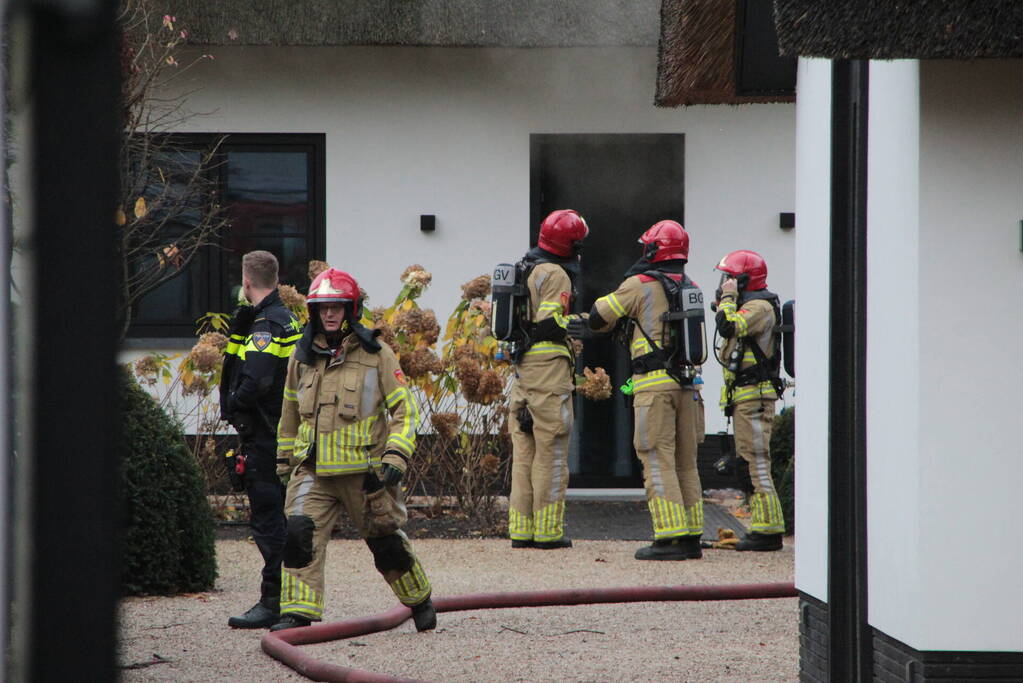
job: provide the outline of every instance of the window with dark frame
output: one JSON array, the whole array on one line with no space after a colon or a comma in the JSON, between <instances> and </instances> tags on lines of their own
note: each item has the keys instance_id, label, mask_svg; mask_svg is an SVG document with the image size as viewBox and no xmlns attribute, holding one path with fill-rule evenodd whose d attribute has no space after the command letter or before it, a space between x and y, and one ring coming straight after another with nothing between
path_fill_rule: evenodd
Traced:
<instances>
[{"instance_id":1,"label":"window with dark frame","mask_svg":"<svg viewBox=\"0 0 1023 683\"><path fill-rule=\"evenodd\" d=\"M194 336L198 318L209 312L230 312L235 308L241 283L241 259L246 252L258 249L270 251L280 260L280 283L294 286L304 293L309 284L307 270L310 259L325 259L325 136L321 134L175 134L182 148L206 149L222 137L215 162L211 166L216 196L209 199L222 205L228 223L211 246L203 248L184 272L143 298L135 310L128 336L135 338L180 338Z\"/></svg>"}]
</instances>

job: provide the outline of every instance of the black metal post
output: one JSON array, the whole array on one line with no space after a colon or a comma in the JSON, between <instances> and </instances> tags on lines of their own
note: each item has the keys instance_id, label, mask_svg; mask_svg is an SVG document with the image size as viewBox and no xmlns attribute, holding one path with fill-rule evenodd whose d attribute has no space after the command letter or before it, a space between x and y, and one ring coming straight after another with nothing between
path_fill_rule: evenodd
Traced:
<instances>
[{"instance_id":1,"label":"black metal post","mask_svg":"<svg viewBox=\"0 0 1023 683\"><path fill-rule=\"evenodd\" d=\"M32 0L31 9L32 185L32 310L31 429L28 479L30 577L15 588L16 613L26 633L24 670L29 681L116 681L116 610L119 585L116 438L118 432L116 378L116 231L114 216L117 200L120 105L119 41L114 0Z\"/></svg>"},{"instance_id":2,"label":"black metal post","mask_svg":"<svg viewBox=\"0 0 1023 683\"><path fill-rule=\"evenodd\" d=\"M866 419L867 164L868 60L835 60L832 67L831 234L829 457L829 548L828 552L829 672L830 681L870 681L872 676L872 646L867 618Z\"/></svg>"}]
</instances>

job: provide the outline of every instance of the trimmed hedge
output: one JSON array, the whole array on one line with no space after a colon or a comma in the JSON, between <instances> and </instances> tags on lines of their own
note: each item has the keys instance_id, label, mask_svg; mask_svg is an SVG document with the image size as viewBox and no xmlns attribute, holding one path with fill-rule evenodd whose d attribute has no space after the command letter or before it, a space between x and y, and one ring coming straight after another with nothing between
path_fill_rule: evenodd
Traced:
<instances>
[{"instance_id":1,"label":"trimmed hedge","mask_svg":"<svg viewBox=\"0 0 1023 683\"><path fill-rule=\"evenodd\" d=\"M123 422L122 441L118 447L125 521L123 548L122 585L126 595L165 594L202 591L212 588L217 575L214 541L214 522L198 467L185 442L181 429L135 381L127 371L121 373L120 387Z\"/></svg>"},{"instance_id":2,"label":"trimmed hedge","mask_svg":"<svg viewBox=\"0 0 1023 683\"><path fill-rule=\"evenodd\" d=\"M793 407L788 407L774 417L770 446L772 465L772 478L780 499L786 525L786 534L793 535L795 531L794 488L794 466L795 411Z\"/></svg>"}]
</instances>

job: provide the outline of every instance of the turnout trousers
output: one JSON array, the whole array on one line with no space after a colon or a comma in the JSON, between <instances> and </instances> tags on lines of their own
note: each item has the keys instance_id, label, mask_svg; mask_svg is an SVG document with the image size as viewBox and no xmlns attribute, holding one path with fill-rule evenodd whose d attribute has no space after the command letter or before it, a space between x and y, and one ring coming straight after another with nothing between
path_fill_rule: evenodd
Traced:
<instances>
[{"instance_id":1,"label":"turnout trousers","mask_svg":"<svg viewBox=\"0 0 1023 683\"><path fill-rule=\"evenodd\" d=\"M751 531L763 534L784 534L785 527L780 500L775 489L771 472L770 441L775 410L775 400L752 400L736 403L733 416L736 451L749 465L749 474L754 487L754 493L750 500L751 516Z\"/></svg>"},{"instance_id":2,"label":"turnout trousers","mask_svg":"<svg viewBox=\"0 0 1023 683\"><path fill-rule=\"evenodd\" d=\"M327 543L343 506L357 529L363 529L365 494L362 488L365 473L330 476L316 476L313 463L298 465L288 485L285 505L288 527L288 539L284 551L280 608L281 614L296 614L314 621L321 621L324 605L324 572ZM375 566L401 603L411 607L421 603L431 596L431 585L405 534L400 530L384 536L364 538L374 557ZM389 492L399 502L402 495L398 487L390 487Z\"/></svg>"},{"instance_id":3,"label":"turnout trousers","mask_svg":"<svg viewBox=\"0 0 1023 683\"><path fill-rule=\"evenodd\" d=\"M569 477L568 465L569 441L574 419L573 400L574 384L572 370L564 356L534 360L528 358L518 366L510 394L509 423L513 452L511 493L509 503L509 535L512 540L555 541L564 537L564 500Z\"/></svg>"},{"instance_id":4,"label":"turnout trousers","mask_svg":"<svg viewBox=\"0 0 1023 683\"><path fill-rule=\"evenodd\" d=\"M702 489L697 469L697 446L701 438L703 406L696 391L678 388L669 390L637 392L634 397L634 413L635 417L634 446L643 467L644 484L653 526L654 540L703 535L703 512Z\"/></svg>"}]
</instances>

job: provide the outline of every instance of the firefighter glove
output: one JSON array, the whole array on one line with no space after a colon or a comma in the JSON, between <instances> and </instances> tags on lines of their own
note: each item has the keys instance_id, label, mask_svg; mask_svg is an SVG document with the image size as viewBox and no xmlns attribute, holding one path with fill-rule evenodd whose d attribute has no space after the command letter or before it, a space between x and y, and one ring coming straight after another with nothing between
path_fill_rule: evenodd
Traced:
<instances>
[{"instance_id":1,"label":"firefighter glove","mask_svg":"<svg viewBox=\"0 0 1023 683\"><path fill-rule=\"evenodd\" d=\"M566 328L567 334L576 339L592 339L600 335L590 328L588 323L587 316L583 315L573 315L569 317Z\"/></svg>"},{"instance_id":2,"label":"firefighter glove","mask_svg":"<svg viewBox=\"0 0 1023 683\"><path fill-rule=\"evenodd\" d=\"M380 472L380 479L385 486L395 486L399 485L403 475L402 471L390 464L382 464Z\"/></svg>"}]
</instances>

